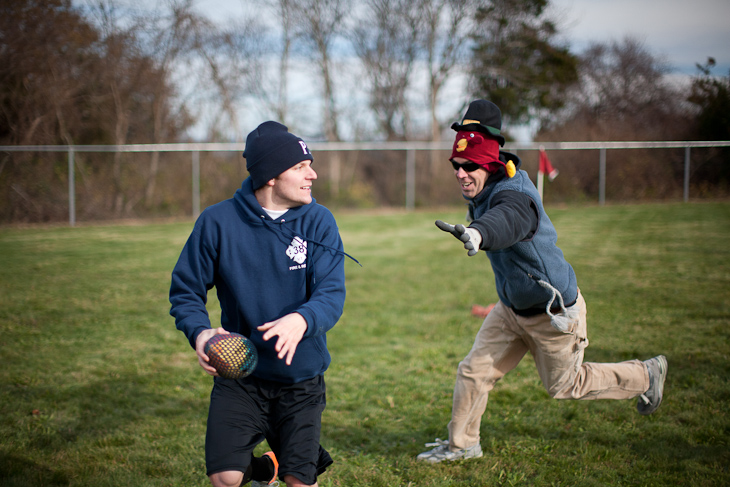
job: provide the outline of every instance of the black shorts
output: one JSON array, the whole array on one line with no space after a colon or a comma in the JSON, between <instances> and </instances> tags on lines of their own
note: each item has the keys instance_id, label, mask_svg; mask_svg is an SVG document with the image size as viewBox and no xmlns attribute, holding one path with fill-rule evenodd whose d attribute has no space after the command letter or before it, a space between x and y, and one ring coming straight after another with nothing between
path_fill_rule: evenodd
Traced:
<instances>
[{"instance_id":1,"label":"black shorts","mask_svg":"<svg viewBox=\"0 0 730 487\"><path fill-rule=\"evenodd\" d=\"M326 406L326 398L324 377L320 376L297 384L288 384L262 380L250 376L243 379L233 380L216 377L211 396L206 435L206 466L208 475L224 471L246 471L255 447L265 439L275 454L279 463L279 478L291 475L308 484L314 484L318 476L333 462L330 456L320 445L321 416Z\"/></svg>"}]
</instances>

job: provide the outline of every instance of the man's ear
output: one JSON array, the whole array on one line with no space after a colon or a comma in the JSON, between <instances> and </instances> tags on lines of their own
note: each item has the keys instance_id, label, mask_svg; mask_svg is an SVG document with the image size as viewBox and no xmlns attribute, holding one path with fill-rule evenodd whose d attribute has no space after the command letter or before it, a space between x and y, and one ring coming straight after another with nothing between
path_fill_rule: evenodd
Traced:
<instances>
[{"instance_id":1,"label":"man's ear","mask_svg":"<svg viewBox=\"0 0 730 487\"><path fill-rule=\"evenodd\" d=\"M276 180L276 178L273 178L269 180L264 184L270 186L272 187L275 186Z\"/></svg>"}]
</instances>

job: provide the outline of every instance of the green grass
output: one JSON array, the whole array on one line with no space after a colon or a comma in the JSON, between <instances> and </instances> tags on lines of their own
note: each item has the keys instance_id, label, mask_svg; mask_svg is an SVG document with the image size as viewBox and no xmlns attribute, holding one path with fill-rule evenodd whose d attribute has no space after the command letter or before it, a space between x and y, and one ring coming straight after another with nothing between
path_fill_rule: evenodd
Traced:
<instances>
[{"instance_id":1,"label":"green grass","mask_svg":"<svg viewBox=\"0 0 730 487\"><path fill-rule=\"evenodd\" d=\"M444 465L425 465L414 461L426 442L445 437L456 366L468 351L481 321L469 314L471 304L495 301L492 271L484 255L469 259L459 244L432 224L437 217L454 223L463 221L463 208L426 212L337 213L346 250L364 265L346 264L348 295L344 315L328 338L334 362L327 374L328 406L324 416L323 443L337 461L319 480L324 487L533 485L538 486L717 486L730 485L730 202L555 208L547 209L559 232L559 244L575 269L588 306L589 334L588 361L618 361L667 354L670 365L663 404L656 414L645 418L635 411L635 401L556 401L547 396L529 356L495 387L481 425L484 458ZM0 486L205 486L204 436L211 379L199 368L193 352L168 315L169 274L193 223L182 223L61 228L0 229L0 454ZM219 316L211 293L211 315Z\"/></svg>"}]
</instances>

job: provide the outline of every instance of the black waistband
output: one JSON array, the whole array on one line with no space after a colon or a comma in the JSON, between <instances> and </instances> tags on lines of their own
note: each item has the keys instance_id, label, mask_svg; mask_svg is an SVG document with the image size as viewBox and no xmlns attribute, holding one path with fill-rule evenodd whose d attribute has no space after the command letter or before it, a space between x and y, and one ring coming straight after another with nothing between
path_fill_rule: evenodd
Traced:
<instances>
[{"instance_id":1,"label":"black waistband","mask_svg":"<svg viewBox=\"0 0 730 487\"><path fill-rule=\"evenodd\" d=\"M520 316L527 317L535 316L541 314L547 314L544 306L540 307L530 308L519 310L513 307L511 308L515 313ZM551 313L554 314L561 312L561 307L558 305L551 307ZM564 307L569 308L577 303L577 298L570 303L566 303Z\"/></svg>"}]
</instances>

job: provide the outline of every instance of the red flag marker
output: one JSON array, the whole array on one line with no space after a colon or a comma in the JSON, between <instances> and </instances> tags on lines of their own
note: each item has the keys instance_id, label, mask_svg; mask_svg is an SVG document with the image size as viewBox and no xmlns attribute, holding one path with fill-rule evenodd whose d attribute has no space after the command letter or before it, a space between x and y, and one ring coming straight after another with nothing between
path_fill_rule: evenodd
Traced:
<instances>
[{"instance_id":1,"label":"red flag marker","mask_svg":"<svg viewBox=\"0 0 730 487\"><path fill-rule=\"evenodd\" d=\"M544 149L540 147L539 158L539 172L543 173L548 175L549 181L553 181L559 173L559 171L553 167Z\"/></svg>"}]
</instances>

